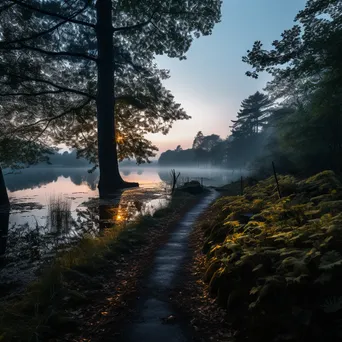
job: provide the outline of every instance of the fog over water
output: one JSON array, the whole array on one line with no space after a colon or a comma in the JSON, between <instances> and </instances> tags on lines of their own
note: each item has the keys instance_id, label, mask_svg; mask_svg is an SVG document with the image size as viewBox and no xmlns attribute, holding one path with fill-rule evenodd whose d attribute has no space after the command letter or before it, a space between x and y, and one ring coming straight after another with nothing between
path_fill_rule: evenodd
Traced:
<instances>
[{"instance_id":1,"label":"fog over water","mask_svg":"<svg viewBox=\"0 0 342 342\"><path fill-rule=\"evenodd\" d=\"M30 281L34 279L41 266L50 260L54 255L56 250L66 248L75 243L86 234L92 236L102 233L106 229L113 229L114 223L118 222L125 223L131 221L140 215L152 214L158 209L167 205L170 198L170 168L164 168L135 166L137 167L121 167L121 175L126 181L139 182L139 187L118 192L112 200L99 200L97 190L98 172L88 173L88 168L75 168L35 167L22 170L18 173L5 173L5 180L11 204L10 214L0 213L0 284L7 284L9 289L15 288L19 291ZM221 186L239 178L247 173L240 170L230 170L207 168L175 168L177 173L180 172L179 185L189 180L197 180L206 186ZM4 296L13 292L4 292Z\"/></svg>"},{"instance_id":2,"label":"fog over water","mask_svg":"<svg viewBox=\"0 0 342 342\"><path fill-rule=\"evenodd\" d=\"M82 203L92 198L98 198L97 184L98 180L98 172L88 173L86 168L29 168L13 174L5 174L5 180L9 196L12 203L12 209L10 217L10 225L17 224L22 224L26 222L38 222L43 225L47 214L47 207L51 196L59 196L71 200L71 212L75 214L75 210L83 207ZM164 196L163 191L159 191L170 181L170 168L144 167L138 166L136 167L127 167L121 168L121 175L127 181L139 183L140 187L133 191L149 193L153 198L146 197L145 202L160 196ZM181 173L179 181L183 182L189 179L196 179L203 182L205 186L222 186L246 173L239 170L229 170L209 168L176 168L176 171ZM129 190L124 193L133 192Z\"/></svg>"}]
</instances>

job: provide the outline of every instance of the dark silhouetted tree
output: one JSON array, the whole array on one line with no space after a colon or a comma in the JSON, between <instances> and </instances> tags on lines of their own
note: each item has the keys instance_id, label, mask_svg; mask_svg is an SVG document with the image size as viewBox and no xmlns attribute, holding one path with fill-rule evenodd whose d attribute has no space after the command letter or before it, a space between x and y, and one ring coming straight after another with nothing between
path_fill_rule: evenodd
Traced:
<instances>
[{"instance_id":1,"label":"dark silhouetted tree","mask_svg":"<svg viewBox=\"0 0 342 342\"><path fill-rule=\"evenodd\" d=\"M165 54L171 57L183 59L194 38L211 33L213 27L220 19L221 0L193 0L187 1L175 0L168 2L153 0L148 2L105 0L44 1L38 0L2 0L0 6L0 56L1 118L13 133L30 141L41 141L47 144L64 143L79 150L81 154L100 166L99 196L109 195L115 190L129 185L122 180L118 168L117 144L119 148L119 158L135 156L140 162L148 159L157 148L143 138L145 132L167 132L174 121L188 117L161 83L167 76L167 71L157 69L153 62L155 54Z\"/></svg>"},{"instance_id":2,"label":"dark silhouetted tree","mask_svg":"<svg viewBox=\"0 0 342 342\"><path fill-rule=\"evenodd\" d=\"M167 151L162 153L159 158L158 163L161 166L193 166L195 162L195 154L193 149L185 149L187 150L174 151L169 150Z\"/></svg>"},{"instance_id":3,"label":"dark silhouetted tree","mask_svg":"<svg viewBox=\"0 0 342 342\"><path fill-rule=\"evenodd\" d=\"M193 143L192 147L193 149L197 149L200 148L201 145L203 141L204 137L203 133L201 132L203 131L199 131L195 137Z\"/></svg>"},{"instance_id":4,"label":"dark silhouetted tree","mask_svg":"<svg viewBox=\"0 0 342 342\"><path fill-rule=\"evenodd\" d=\"M272 101L268 97L268 96L257 91L256 93L241 102L241 108L237 115L237 120L232 120L232 134L229 142L227 145L227 163L232 167L244 167L259 156L261 147L263 146L265 137L263 133L263 129L267 123L271 112Z\"/></svg>"},{"instance_id":5,"label":"dark silhouetted tree","mask_svg":"<svg viewBox=\"0 0 342 342\"><path fill-rule=\"evenodd\" d=\"M285 109L291 108L284 117L273 124L272 142L277 142L277 153L282 156L293 165L302 173L311 173L327 168L331 168L337 171L342 171L342 139L340 133L342 129L342 62L341 58L342 48L342 2L337 0L308 0L304 10L300 11L295 19L297 23L290 29L283 32L280 40L274 40L272 49L266 51L260 41L256 41L252 49L242 59L253 68L246 75L256 78L263 70L269 73L274 77L266 89L272 97L282 100L281 106Z\"/></svg>"},{"instance_id":6,"label":"dark silhouetted tree","mask_svg":"<svg viewBox=\"0 0 342 342\"><path fill-rule=\"evenodd\" d=\"M211 152L213 148L221 142L221 139L219 135L213 134L212 135L206 136L204 136L200 145L198 147L208 152Z\"/></svg>"},{"instance_id":7,"label":"dark silhouetted tree","mask_svg":"<svg viewBox=\"0 0 342 342\"><path fill-rule=\"evenodd\" d=\"M232 120L233 124L232 129L232 134L235 138L252 136L260 132L265 123L269 114L269 109L272 103L268 96L259 92L257 92L246 99L242 101L240 110L237 115L237 120Z\"/></svg>"}]
</instances>

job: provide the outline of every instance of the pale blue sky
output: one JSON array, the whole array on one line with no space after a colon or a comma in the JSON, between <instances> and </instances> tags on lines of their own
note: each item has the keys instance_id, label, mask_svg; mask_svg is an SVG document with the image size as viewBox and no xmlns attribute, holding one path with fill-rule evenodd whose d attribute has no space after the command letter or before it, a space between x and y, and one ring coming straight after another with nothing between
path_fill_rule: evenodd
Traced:
<instances>
[{"instance_id":1,"label":"pale blue sky","mask_svg":"<svg viewBox=\"0 0 342 342\"><path fill-rule=\"evenodd\" d=\"M212 36L202 37L194 42L187 55L187 60L181 61L158 56L157 61L160 67L170 69L171 77L165 84L167 88L171 90L177 100L193 119L175 123L172 129L167 136L157 134L148 136L160 149L159 153L169 149L173 149L180 143L184 149L190 147L196 133L201 129L205 135L215 133L225 137L229 134L230 119L234 119L242 100L265 86L268 76L264 75L257 80L251 79L244 75L249 66L240 60L252 46L255 40L261 40L268 48L274 39L279 39L283 30L290 28L293 24L293 20L298 11L305 7L305 0L223 0L222 22L215 26Z\"/></svg>"}]
</instances>

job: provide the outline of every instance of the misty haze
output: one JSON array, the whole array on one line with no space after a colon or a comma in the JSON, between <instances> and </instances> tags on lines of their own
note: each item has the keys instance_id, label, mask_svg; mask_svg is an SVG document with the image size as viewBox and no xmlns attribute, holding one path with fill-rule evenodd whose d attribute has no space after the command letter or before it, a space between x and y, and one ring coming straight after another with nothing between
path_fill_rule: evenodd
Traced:
<instances>
[{"instance_id":1,"label":"misty haze","mask_svg":"<svg viewBox=\"0 0 342 342\"><path fill-rule=\"evenodd\" d=\"M338 342L342 341L342 94L342 0L167 0L0 0L0 342L283 342Z\"/></svg>"}]
</instances>

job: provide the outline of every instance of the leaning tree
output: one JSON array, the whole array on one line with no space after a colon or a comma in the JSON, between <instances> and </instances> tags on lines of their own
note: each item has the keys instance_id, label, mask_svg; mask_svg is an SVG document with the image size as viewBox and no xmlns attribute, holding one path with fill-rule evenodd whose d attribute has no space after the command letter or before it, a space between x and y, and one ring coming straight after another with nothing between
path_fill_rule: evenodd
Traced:
<instances>
[{"instance_id":1,"label":"leaning tree","mask_svg":"<svg viewBox=\"0 0 342 342\"><path fill-rule=\"evenodd\" d=\"M118 168L117 144L119 148L119 157L134 156L140 161L147 160L156 148L144 138L144 133L161 131L165 134L175 120L189 118L175 101L172 96L162 85L162 79L167 77L167 72L158 69L153 62L156 54L165 54L171 57L183 59L193 40L201 35L211 34L213 27L220 19L221 0L172 0L168 1L152 0L146 1L124 0L2 0L0 6L0 115L7 122L6 129L9 138L17 138L49 145L62 143L76 148L91 160L98 162L100 170L99 192L101 197L108 195L117 189L130 186L122 180Z\"/></svg>"}]
</instances>

